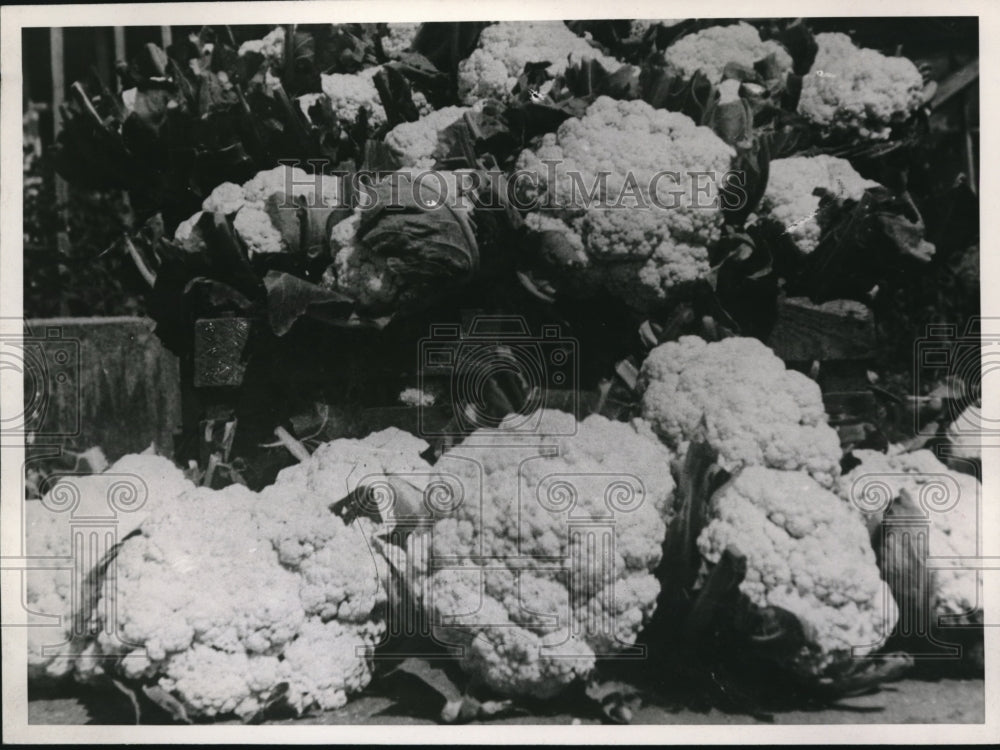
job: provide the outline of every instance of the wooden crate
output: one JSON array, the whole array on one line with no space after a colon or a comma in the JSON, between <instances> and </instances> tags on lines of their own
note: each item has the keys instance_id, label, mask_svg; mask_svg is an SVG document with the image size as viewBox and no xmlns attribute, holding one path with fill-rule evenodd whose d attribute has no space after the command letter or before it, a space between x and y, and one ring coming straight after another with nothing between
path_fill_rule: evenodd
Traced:
<instances>
[{"instance_id":1,"label":"wooden crate","mask_svg":"<svg viewBox=\"0 0 1000 750\"><path fill-rule=\"evenodd\" d=\"M141 317L39 319L25 320L25 347L31 346L36 368L25 380L26 403L39 401L31 391L39 382L46 392L33 427L37 444L58 444L77 450L99 445L111 461L127 453L141 451L154 442L159 453L172 456L174 435L181 427L180 367L177 358L164 348L154 333L152 321Z\"/></svg>"}]
</instances>

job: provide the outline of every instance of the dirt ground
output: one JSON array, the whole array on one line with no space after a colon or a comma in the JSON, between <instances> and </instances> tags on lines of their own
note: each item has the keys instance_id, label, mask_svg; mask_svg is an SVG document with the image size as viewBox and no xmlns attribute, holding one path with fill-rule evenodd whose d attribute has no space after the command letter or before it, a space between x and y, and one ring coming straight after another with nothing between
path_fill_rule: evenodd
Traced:
<instances>
[{"instance_id":1,"label":"dirt ground","mask_svg":"<svg viewBox=\"0 0 1000 750\"><path fill-rule=\"evenodd\" d=\"M984 681L980 679L943 679L934 681L910 679L884 686L880 693L846 699L835 706L815 711L791 711L774 714L774 723L784 725L807 724L962 724L983 723L985 719ZM90 693L37 697L29 701L29 723L33 725L120 724L132 722L131 713L118 695ZM358 698L342 709L299 718L273 721L268 723L291 725L340 724L434 724L427 716L415 716L390 698L367 694ZM745 724L762 722L745 715L728 714L715 710L704 712L686 710L674 711L649 703L636 712L633 724ZM496 724L584 724L599 723L596 718L577 718L567 714L543 716L516 716L495 720Z\"/></svg>"}]
</instances>

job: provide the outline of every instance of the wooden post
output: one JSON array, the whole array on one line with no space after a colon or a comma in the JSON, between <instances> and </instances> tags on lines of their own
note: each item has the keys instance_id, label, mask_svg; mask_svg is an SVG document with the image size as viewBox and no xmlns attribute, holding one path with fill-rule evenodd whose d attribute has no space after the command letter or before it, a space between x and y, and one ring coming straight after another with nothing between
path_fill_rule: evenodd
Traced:
<instances>
[{"instance_id":1,"label":"wooden post","mask_svg":"<svg viewBox=\"0 0 1000 750\"><path fill-rule=\"evenodd\" d=\"M962 94L962 124L964 136L963 146L970 189L978 196L978 183L976 158L972 132L975 123L971 114L972 99L976 90L970 86Z\"/></svg>"},{"instance_id":2,"label":"wooden post","mask_svg":"<svg viewBox=\"0 0 1000 750\"><path fill-rule=\"evenodd\" d=\"M107 29L104 27L94 27L95 39L95 67L99 76L104 84L107 85L112 92L116 92L117 88L114 84L113 70L114 60L111 59L111 54L108 43Z\"/></svg>"},{"instance_id":3,"label":"wooden post","mask_svg":"<svg viewBox=\"0 0 1000 750\"><path fill-rule=\"evenodd\" d=\"M62 108L65 96L64 38L62 28L54 27L50 29L50 62L52 81L53 142L57 141L62 125ZM70 249L65 210L69 195L68 184L58 173L55 177L55 189L58 214L60 220L56 235L57 246L60 256L69 256Z\"/></svg>"},{"instance_id":4,"label":"wooden post","mask_svg":"<svg viewBox=\"0 0 1000 750\"><path fill-rule=\"evenodd\" d=\"M52 81L52 98L53 134L54 138L58 137L62 123L62 113L61 109L65 99L64 41L62 28L50 28L50 62ZM57 176L56 181L57 199L65 200L66 184L62 179Z\"/></svg>"},{"instance_id":5,"label":"wooden post","mask_svg":"<svg viewBox=\"0 0 1000 750\"><path fill-rule=\"evenodd\" d=\"M114 29L114 44L115 58L116 62L121 61L126 61L126 45L125 28L117 25Z\"/></svg>"},{"instance_id":6,"label":"wooden post","mask_svg":"<svg viewBox=\"0 0 1000 750\"><path fill-rule=\"evenodd\" d=\"M166 50L172 43L172 26L161 26L162 49Z\"/></svg>"}]
</instances>

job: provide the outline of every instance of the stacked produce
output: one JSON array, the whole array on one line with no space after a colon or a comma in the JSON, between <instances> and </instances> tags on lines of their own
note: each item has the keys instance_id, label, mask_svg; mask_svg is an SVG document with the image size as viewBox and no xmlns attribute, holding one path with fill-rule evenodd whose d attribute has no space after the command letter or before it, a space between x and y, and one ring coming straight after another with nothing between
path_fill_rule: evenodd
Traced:
<instances>
[{"instance_id":1,"label":"stacked produce","mask_svg":"<svg viewBox=\"0 0 1000 750\"><path fill-rule=\"evenodd\" d=\"M260 719L281 707L297 714L336 708L366 690L381 690L413 665L396 659L399 606L411 607L427 629L415 635L424 660L439 658L462 705L447 720L593 693L612 670L641 681L643 648L677 685L698 674L726 697L774 670L792 695L833 699L893 677L914 645L898 638L915 595L902 582L914 561L883 545L877 533L944 481L962 501L931 518L928 556L950 559L929 576L933 617L968 626L981 625L981 582L955 560L977 554L978 480L945 467L929 450L873 450L827 413L819 361L788 364L765 343L789 296L869 304L937 252L915 201L872 153L904 153L921 126L926 95L914 62L858 47L843 33L812 34L804 24L634 21L600 34L587 23L381 24L276 28L259 40L207 30L166 52L150 47L122 93L80 88L62 154L84 145L116 158L112 185L141 198L134 234L122 240L150 285L159 334L182 354L206 357L195 321L247 322L252 333L239 363L252 369L239 398L204 390L208 411L229 411L227 430L241 430L240 459L267 466L244 487L193 470L189 480L165 458L129 455L101 474L77 480L84 506L103 502L119 472L144 480L149 500L119 528L120 545L89 571L87 597L49 573L29 575L28 603L64 615L63 648L44 654L32 642L31 674L114 681L181 718ZM72 484L64 481L28 508L28 553L67 556L71 550L47 508ZM469 310L526 323L520 338L495 331L479 341L467 324ZM468 404L455 371L472 341L485 363ZM452 358L425 359L428 326L458 331ZM556 323L579 349L580 371L562 369L570 355L548 347ZM147 185L129 172L148 149L160 157ZM975 449L959 424L946 433L958 459ZM522 359L538 365L539 379L514 371ZM307 356L310 380L285 358ZM69 638L69 622L99 626ZM194 439L207 456L211 428ZM180 146L196 156L171 164Z\"/></svg>"}]
</instances>

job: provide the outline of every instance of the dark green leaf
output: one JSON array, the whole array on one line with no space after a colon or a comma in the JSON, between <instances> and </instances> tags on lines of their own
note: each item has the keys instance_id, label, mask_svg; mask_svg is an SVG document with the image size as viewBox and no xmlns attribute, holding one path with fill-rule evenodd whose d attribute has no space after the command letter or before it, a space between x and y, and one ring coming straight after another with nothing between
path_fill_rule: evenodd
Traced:
<instances>
[{"instance_id":1,"label":"dark green leaf","mask_svg":"<svg viewBox=\"0 0 1000 750\"><path fill-rule=\"evenodd\" d=\"M811 69L818 50L818 46L813 35L803 22L799 21L789 26L778 34L777 39L789 52L793 59L793 72L800 77L806 75Z\"/></svg>"},{"instance_id":2,"label":"dark green leaf","mask_svg":"<svg viewBox=\"0 0 1000 750\"><path fill-rule=\"evenodd\" d=\"M285 336L299 318L309 317L336 325L349 325L355 308L355 303L344 295L309 282L291 274L271 269L265 276L263 282L266 292L266 302L268 318L272 331L278 336Z\"/></svg>"}]
</instances>

